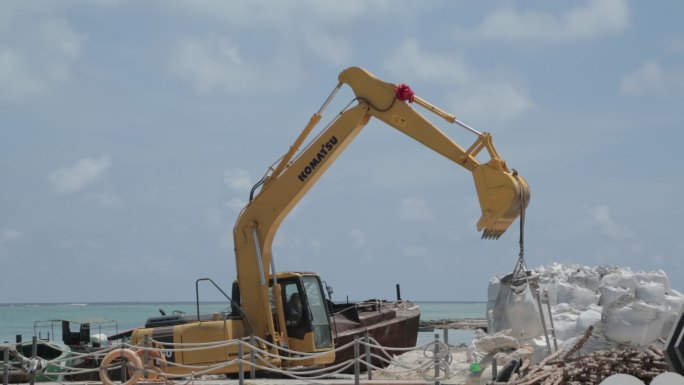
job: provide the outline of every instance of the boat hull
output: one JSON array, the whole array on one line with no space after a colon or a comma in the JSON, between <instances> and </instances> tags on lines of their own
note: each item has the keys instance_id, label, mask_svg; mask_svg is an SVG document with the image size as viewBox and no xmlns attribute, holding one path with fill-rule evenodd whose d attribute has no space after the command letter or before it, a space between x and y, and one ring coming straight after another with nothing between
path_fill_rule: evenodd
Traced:
<instances>
[{"instance_id":1,"label":"boat hull","mask_svg":"<svg viewBox=\"0 0 684 385\"><path fill-rule=\"evenodd\" d=\"M64 367L66 360L71 354L69 347L65 345L58 344L48 341L38 340L36 346L36 357L49 362L54 362L54 364L50 364L45 368L43 373L35 376L35 382L51 382L58 381L63 379ZM32 341L26 341L15 344L16 352L26 359L32 357ZM18 369L14 374L17 380L25 378ZM17 359L18 363L15 366L21 366L21 359ZM27 378L28 376L27 372L23 372Z\"/></svg>"},{"instance_id":2,"label":"boat hull","mask_svg":"<svg viewBox=\"0 0 684 385\"><path fill-rule=\"evenodd\" d=\"M385 348L412 348L416 346L420 319L420 308L412 303L405 301L388 302L384 301L367 301L357 304L350 304L345 307L335 304L336 310L333 316L333 325L335 329L335 346L340 347L352 342L357 338L362 339L369 337ZM334 365L350 360L354 358L354 346L352 345L336 352ZM387 364L376 358L372 358L372 364L383 368ZM371 348L371 354L385 356L378 348ZM366 354L365 346L361 346L359 353L362 357ZM389 355L400 354L401 351L388 350Z\"/></svg>"}]
</instances>

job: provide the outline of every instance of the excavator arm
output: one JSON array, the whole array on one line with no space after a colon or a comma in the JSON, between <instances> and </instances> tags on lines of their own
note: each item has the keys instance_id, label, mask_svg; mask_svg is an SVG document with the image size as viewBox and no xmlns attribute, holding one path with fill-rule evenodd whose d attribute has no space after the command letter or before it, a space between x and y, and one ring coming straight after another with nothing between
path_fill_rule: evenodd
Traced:
<instances>
[{"instance_id":1,"label":"excavator arm","mask_svg":"<svg viewBox=\"0 0 684 385\"><path fill-rule=\"evenodd\" d=\"M372 117L377 118L459 165L472 172L483 215L477 223L477 229L483 231L483 238L499 238L529 203L529 187L524 179L507 168L505 162L498 156L489 134L478 132L457 121L454 117L414 95L405 87L381 81L364 69L353 67L345 70L339 75L339 84L318 112L313 115L310 121L286 154L261 182L261 188L251 199L240 215L234 228L234 239L237 270L243 308L256 335L279 339L272 316L269 282L272 271L272 243L278 227L286 216L352 141ZM355 93L358 104L342 112L301 151L299 149L320 119L323 111L343 84L350 86ZM401 98L418 104L449 122L463 125L477 134L477 140L465 150ZM481 164L475 157L482 149L486 149L491 159Z\"/></svg>"},{"instance_id":2,"label":"excavator arm","mask_svg":"<svg viewBox=\"0 0 684 385\"><path fill-rule=\"evenodd\" d=\"M360 103L368 103L370 114L472 172L483 215L477 223L477 231L483 231L482 238L487 239L498 239L520 214L521 208L529 203L529 187L524 179L509 170L494 147L490 133L480 133L459 121L452 115L445 112L412 93L405 85L396 85L381 81L364 69L353 67L342 72L339 76L340 83L346 83L352 88ZM418 104L449 122L458 124L478 135L477 139L466 151L408 104L399 101L403 91L409 92L405 97L409 102ZM482 149L486 149L490 158L488 162L481 164L474 158Z\"/></svg>"}]
</instances>

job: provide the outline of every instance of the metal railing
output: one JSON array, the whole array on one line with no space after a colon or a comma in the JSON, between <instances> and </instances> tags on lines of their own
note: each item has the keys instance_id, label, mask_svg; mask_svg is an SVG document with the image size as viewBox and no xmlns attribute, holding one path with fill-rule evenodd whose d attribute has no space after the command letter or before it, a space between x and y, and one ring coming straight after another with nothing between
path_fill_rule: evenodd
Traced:
<instances>
[{"instance_id":1,"label":"metal railing","mask_svg":"<svg viewBox=\"0 0 684 385\"><path fill-rule=\"evenodd\" d=\"M452 360L451 347L440 339L439 333L435 331L434 340L424 345L410 348L395 348L382 346L368 334L336 348L335 353L352 347L355 355L352 359L321 368L311 368L298 365L298 361L311 360L331 352L309 353L293 351L260 338L252 336L247 339L188 344L174 344L148 339L139 345L123 344L88 353L70 353L68 358L55 359L47 361L36 356L34 347L32 357L23 357L12 344L2 344L3 350L3 385L9 385L9 369L28 370L29 375L33 380L37 374L63 379L65 375L76 375L99 372L101 376L109 370L122 369L122 383L126 373L140 372L143 377L150 369L144 365L138 367L129 363L125 365L119 364L103 369L70 367L69 363L76 359L83 359L88 357L100 362L109 354L119 354L118 350L129 349L146 358L160 356L169 352L184 352L233 347L237 349L237 358L209 365L186 365L168 362L168 367L178 367L191 374L171 374L158 369L155 375L164 380L175 379L186 379L190 382L205 375L216 373L230 366L237 366L239 385L244 385L246 375L255 380L257 371L282 376L286 378L304 380L310 383L327 378L345 378L359 385L362 378L372 380L375 373L394 375L419 373L424 381L432 382L436 385L453 375L450 366ZM409 364L398 361L395 356L408 351L423 351L421 359ZM284 354L278 355L271 353L273 347ZM43 342L34 338L34 345ZM46 372L47 367L58 371ZM151 347L164 345L163 349ZM348 373L353 367L353 377ZM276 359L280 361L278 365L274 363ZM133 385L135 381L125 383ZM10 362L10 355L15 358ZM392 371L387 371L391 365Z\"/></svg>"}]
</instances>

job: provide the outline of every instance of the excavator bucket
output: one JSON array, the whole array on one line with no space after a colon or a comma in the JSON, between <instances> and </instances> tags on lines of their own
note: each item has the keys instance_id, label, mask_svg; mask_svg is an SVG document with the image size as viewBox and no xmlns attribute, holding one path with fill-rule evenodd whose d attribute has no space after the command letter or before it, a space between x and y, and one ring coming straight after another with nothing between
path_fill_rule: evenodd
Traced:
<instances>
[{"instance_id":1,"label":"excavator bucket","mask_svg":"<svg viewBox=\"0 0 684 385\"><path fill-rule=\"evenodd\" d=\"M473 171L473 175L477 193L482 212L482 216L477 223L477 231L483 231L482 239L497 239L505 232L515 219L519 217L527 206L530 198L530 191L527 182L515 172L511 173L501 163L494 161L477 166Z\"/></svg>"}]
</instances>

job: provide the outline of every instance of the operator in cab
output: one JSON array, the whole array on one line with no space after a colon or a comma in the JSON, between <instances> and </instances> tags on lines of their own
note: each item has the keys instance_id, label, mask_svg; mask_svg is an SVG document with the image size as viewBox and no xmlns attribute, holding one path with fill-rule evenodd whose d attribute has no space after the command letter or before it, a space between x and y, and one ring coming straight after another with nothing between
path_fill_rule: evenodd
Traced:
<instances>
[{"instance_id":1,"label":"operator in cab","mask_svg":"<svg viewBox=\"0 0 684 385\"><path fill-rule=\"evenodd\" d=\"M300 294L298 293L293 293L288 301L286 305L286 323L288 327L297 327L301 320L303 312Z\"/></svg>"}]
</instances>

